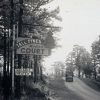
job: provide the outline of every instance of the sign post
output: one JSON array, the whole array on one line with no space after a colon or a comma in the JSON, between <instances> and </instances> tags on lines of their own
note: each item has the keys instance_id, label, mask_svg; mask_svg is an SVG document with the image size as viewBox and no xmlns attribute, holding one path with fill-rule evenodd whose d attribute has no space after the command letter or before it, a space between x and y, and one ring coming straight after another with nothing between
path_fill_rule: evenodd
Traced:
<instances>
[{"instance_id":1,"label":"sign post","mask_svg":"<svg viewBox=\"0 0 100 100\"><path fill-rule=\"evenodd\" d=\"M47 56L48 54L48 50L49 49L45 48L40 39L25 38L18 38L16 42L16 54L17 54L21 55L19 54L26 55L34 55L34 70L30 71L27 70L27 68L21 69L23 68L17 69L15 69L15 75L20 76L30 76L32 71L34 71L34 83L37 81L38 77L37 73L38 75L38 66L37 59L38 61L38 56Z\"/></svg>"}]
</instances>

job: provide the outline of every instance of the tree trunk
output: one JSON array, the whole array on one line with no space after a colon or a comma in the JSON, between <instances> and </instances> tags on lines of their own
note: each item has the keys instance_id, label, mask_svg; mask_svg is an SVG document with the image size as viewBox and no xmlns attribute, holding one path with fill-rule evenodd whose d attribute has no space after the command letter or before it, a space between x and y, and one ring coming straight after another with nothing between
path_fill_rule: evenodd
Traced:
<instances>
[{"instance_id":1,"label":"tree trunk","mask_svg":"<svg viewBox=\"0 0 100 100\"><path fill-rule=\"evenodd\" d=\"M78 76L80 79L80 67L78 67Z\"/></svg>"}]
</instances>

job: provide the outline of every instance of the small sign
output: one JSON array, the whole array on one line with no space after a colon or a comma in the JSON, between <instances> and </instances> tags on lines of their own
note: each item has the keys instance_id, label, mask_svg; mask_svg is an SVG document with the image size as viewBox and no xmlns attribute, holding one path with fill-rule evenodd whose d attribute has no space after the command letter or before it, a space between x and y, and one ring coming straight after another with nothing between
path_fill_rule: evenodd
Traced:
<instances>
[{"instance_id":1,"label":"small sign","mask_svg":"<svg viewBox=\"0 0 100 100\"><path fill-rule=\"evenodd\" d=\"M23 68L19 69L15 69L15 75L18 76L30 76L33 71L33 69L27 68Z\"/></svg>"}]
</instances>

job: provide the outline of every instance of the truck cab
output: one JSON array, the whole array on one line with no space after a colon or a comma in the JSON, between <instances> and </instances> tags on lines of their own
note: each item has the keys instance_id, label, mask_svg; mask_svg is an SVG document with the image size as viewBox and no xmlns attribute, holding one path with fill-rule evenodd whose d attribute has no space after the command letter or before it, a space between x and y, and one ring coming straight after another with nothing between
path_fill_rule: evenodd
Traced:
<instances>
[{"instance_id":1,"label":"truck cab","mask_svg":"<svg viewBox=\"0 0 100 100\"><path fill-rule=\"evenodd\" d=\"M73 71L66 71L66 75L65 76L66 82L73 82Z\"/></svg>"}]
</instances>

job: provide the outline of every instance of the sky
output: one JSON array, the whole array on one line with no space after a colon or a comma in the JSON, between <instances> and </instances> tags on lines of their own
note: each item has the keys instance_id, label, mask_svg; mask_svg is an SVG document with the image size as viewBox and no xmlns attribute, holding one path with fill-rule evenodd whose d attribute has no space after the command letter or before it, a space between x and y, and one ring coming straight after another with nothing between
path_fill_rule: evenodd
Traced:
<instances>
[{"instance_id":1,"label":"sky","mask_svg":"<svg viewBox=\"0 0 100 100\"><path fill-rule=\"evenodd\" d=\"M100 0L55 0L55 1L51 3L50 7L48 8L50 9L51 6L52 9L59 5L60 11L59 15L62 17L62 22L60 22L55 21L53 22L59 25L59 23L62 28L61 32L58 32L56 36L61 39L60 40L56 42L61 45L61 48L57 48L52 52L51 56L45 58L44 63L44 65L49 72L51 68L52 69L53 66L51 65L56 61L60 61L64 62L66 57L69 51L70 53L71 49L72 51L73 45L77 44L83 46L90 52L91 50L91 44L97 39L100 34Z\"/></svg>"}]
</instances>

